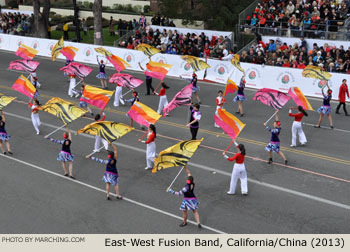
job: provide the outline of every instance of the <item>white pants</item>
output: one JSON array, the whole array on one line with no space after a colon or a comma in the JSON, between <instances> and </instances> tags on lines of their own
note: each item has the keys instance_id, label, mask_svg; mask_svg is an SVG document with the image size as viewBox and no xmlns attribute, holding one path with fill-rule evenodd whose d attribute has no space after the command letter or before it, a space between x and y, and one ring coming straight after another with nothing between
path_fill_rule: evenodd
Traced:
<instances>
[{"instance_id":1,"label":"white pants","mask_svg":"<svg viewBox=\"0 0 350 252\"><path fill-rule=\"evenodd\" d=\"M147 167L149 168L153 168L154 164L155 153L156 151L156 146L155 142L150 142L152 143L147 144L146 153L146 159Z\"/></svg>"},{"instance_id":2,"label":"white pants","mask_svg":"<svg viewBox=\"0 0 350 252\"><path fill-rule=\"evenodd\" d=\"M35 129L37 133L41 132L39 131L39 127L41 123L40 120L38 112L37 114L32 113L31 116L32 122Z\"/></svg>"},{"instance_id":3,"label":"white pants","mask_svg":"<svg viewBox=\"0 0 350 252\"><path fill-rule=\"evenodd\" d=\"M119 101L122 94L122 88L121 86L117 86L116 89L115 95L114 106L117 106L115 107L119 106Z\"/></svg>"},{"instance_id":4,"label":"white pants","mask_svg":"<svg viewBox=\"0 0 350 252\"><path fill-rule=\"evenodd\" d=\"M221 106L217 106L216 109L216 113L215 113L217 116L218 109L223 107ZM220 128L221 127L214 122L214 127Z\"/></svg>"},{"instance_id":5,"label":"white pants","mask_svg":"<svg viewBox=\"0 0 350 252\"><path fill-rule=\"evenodd\" d=\"M229 192L231 193L235 193L238 178L240 178L241 184L241 190L242 194L244 194L248 193L247 175L244 163L243 164L239 164L235 163L233 167L233 169L231 177L230 188Z\"/></svg>"},{"instance_id":6,"label":"white pants","mask_svg":"<svg viewBox=\"0 0 350 252\"><path fill-rule=\"evenodd\" d=\"M94 150L99 150L100 148L101 142L101 140L103 144L105 149L108 150L108 142L103 138L97 135L96 134L95 141Z\"/></svg>"},{"instance_id":7,"label":"white pants","mask_svg":"<svg viewBox=\"0 0 350 252\"><path fill-rule=\"evenodd\" d=\"M162 109L166 106L168 105L168 101L166 95L162 95L164 96L160 96L159 104L157 112L158 114L162 114Z\"/></svg>"},{"instance_id":8,"label":"white pants","mask_svg":"<svg viewBox=\"0 0 350 252\"><path fill-rule=\"evenodd\" d=\"M68 93L69 96L73 96L74 94L73 89L74 89L76 85L76 81L75 78L71 78L70 81Z\"/></svg>"},{"instance_id":9,"label":"white pants","mask_svg":"<svg viewBox=\"0 0 350 252\"><path fill-rule=\"evenodd\" d=\"M307 141L306 137L302 129L302 125L301 122L294 121L292 127L292 145L296 146L296 141L297 135L298 133L300 143L303 144L305 144Z\"/></svg>"}]
</instances>

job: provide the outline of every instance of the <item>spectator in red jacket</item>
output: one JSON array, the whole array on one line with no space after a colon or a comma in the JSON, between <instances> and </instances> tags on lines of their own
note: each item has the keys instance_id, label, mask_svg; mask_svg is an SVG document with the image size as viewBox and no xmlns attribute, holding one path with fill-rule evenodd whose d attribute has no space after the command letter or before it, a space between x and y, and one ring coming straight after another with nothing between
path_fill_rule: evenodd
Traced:
<instances>
[{"instance_id":1,"label":"spectator in red jacket","mask_svg":"<svg viewBox=\"0 0 350 252\"><path fill-rule=\"evenodd\" d=\"M340 114L339 111L339 110L342 104L346 116L350 116L349 115L346 109L346 94L349 99L349 94L348 87L346 83L346 79L343 79L342 83L339 89L339 95L338 97L339 103L336 109L336 114Z\"/></svg>"}]
</instances>

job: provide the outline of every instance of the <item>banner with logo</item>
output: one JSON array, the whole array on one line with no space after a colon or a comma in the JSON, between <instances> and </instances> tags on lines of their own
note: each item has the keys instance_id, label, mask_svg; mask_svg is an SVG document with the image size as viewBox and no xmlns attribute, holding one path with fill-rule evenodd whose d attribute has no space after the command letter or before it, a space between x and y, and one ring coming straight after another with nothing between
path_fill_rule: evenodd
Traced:
<instances>
[{"instance_id":1,"label":"banner with logo","mask_svg":"<svg viewBox=\"0 0 350 252\"><path fill-rule=\"evenodd\" d=\"M231 74L233 73L234 69L233 65L228 61L222 61L218 60L208 59L207 62L210 66L211 67L207 69L207 73L205 78L208 80L220 83L227 83L227 81Z\"/></svg>"}]
</instances>

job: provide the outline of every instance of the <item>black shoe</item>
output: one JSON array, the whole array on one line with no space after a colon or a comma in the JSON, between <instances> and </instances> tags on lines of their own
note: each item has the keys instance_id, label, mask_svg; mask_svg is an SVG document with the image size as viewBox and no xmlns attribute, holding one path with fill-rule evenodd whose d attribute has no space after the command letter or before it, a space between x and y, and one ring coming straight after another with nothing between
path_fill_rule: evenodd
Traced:
<instances>
[{"instance_id":1,"label":"black shoe","mask_svg":"<svg viewBox=\"0 0 350 252\"><path fill-rule=\"evenodd\" d=\"M120 200L124 198L121 196L116 196L116 199Z\"/></svg>"},{"instance_id":2,"label":"black shoe","mask_svg":"<svg viewBox=\"0 0 350 252\"><path fill-rule=\"evenodd\" d=\"M314 125L315 128L320 128L320 126Z\"/></svg>"},{"instance_id":3,"label":"black shoe","mask_svg":"<svg viewBox=\"0 0 350 252\"><path fill-rule=\"evenodd\" d=\"M241 113L238 111L234 113L239 114Z\"/></svg>"},{"instance_id":4,"label":"black shoe","mask_svg":"<svg viewBox=\"0 0 350 252\"><path fill-rule=\"evenodd\" d=\"M10 151L8 151L8 154L12 155L14 154Z\"/></svg>"},{"instance_id":5,"label":"black shoe","mask_svg":"<svg viewBox=\"0 0 350 252\"><path fill-rule=\"evenodd\" d=\"M337 111L334 113L339 114L341 114Z\"/></svg>"},{"instance_id":6,"label":"black shoe","mask_svg":"<svg viewBox=\"0 0 350 252\"><path fill-rule=\"evenodd\" d=\"M2 153L5 155L7 155L7 153L5 152Z\"/></svg>"},{"instance_id":7,"label":"black shoe","mask_svg":"<svg viewBox=\"0 0 350 252\"><path fill-rule=\"evenodd\" d=\"M184 222L179 225L181 227L187 226L187 223Z\"/></svg>"},{"instance_id":8,"label":"black shoe","mask_svg":"<svg viewBox=\"0 0 350 252\"><path fill-rule=\"evenodd\" d=\"M244 115L245 114L241 114L240 117L243 117Z\"/></svg>"},{"instance_id":9,"label":"black shoe","mask_svg":"<svg viewBox=\"0 0 350 252\"><path fill-rule=\"evenodd\" d=\"M63 175L68 177L68 174L66 173Z\"/></svg>"},{"instance_id":10,"label":"black shoe","mask_svg":"<svg viewBox=\"0 0 350 252\"><path fill-rule=\"evenodd\" d=\"M284 162L286 166L288 164L288 160L286 160Z\"/></svg>"},{"instance_id":11,"label":"black shoe","mask_svg":"<svg viewBox=\"0 0 350 252\"><path fill-rule=\"evenodd\" d=\"M198 228L201 229L202 227L202 225L200 224L198 224Z\"/></svg>"},{"instance_id":12,"label":"black shoe","mask_svg":"<svg viewBox=\"0 0 350 252\"><path fill-rule=\"evenodd\" d=\"M334 126L332 125L329 127L332 129L334 129Z\"/></svg>"},{"instance_id":13,"label":"black shoe","mask_svg":"<svg viewBox=\"0 0 350 252\"><path fill-rule=\"evenodd\" d=\"M272 164L273 161L271 157L270 159L269 157L268 164Z\"/></svg>"},{"instance_id":14,"label":"black shoe","mask_svg":"<svg viewBox=\"0 0 350 252\"><path fill-rule=\"evenodd\" d=\"M107 200L111 200L111 198L109 196L105 199Z\"/></svg>"},{"instance_id":15,"label":"black shoe","mask_svg":"<svg viewBox=\"0 0 350 252\"><path fill-rule=\"evenodd\" d=\"M76 178L72 176L68 176L72 179L75 180Z\"/></svg>"},{"instance_id":16,"label":"black shoe","mask_svg":"<svg viewBox=\"0 0 350 252\"><path fill-rule=\"evenodd\" d=\"M202 104L200 101L197 103Z\"/></svg>"},{"instance_id":17,"label":"black shoe","mask_svg":"<svg viewBox=\"0 0 350 252\"><path fill-rule=\"evenodd\" d=\"M243 196L248 196L248 193L242 193Z\"/></svg>"}]
</instances>

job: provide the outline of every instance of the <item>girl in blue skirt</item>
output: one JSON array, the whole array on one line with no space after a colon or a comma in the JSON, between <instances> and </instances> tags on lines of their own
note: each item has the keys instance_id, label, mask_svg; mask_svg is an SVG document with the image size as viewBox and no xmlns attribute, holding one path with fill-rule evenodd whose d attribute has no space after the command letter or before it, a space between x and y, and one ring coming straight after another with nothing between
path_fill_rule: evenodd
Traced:
<instances>
[{"instance_id":1,"label":"girl in blue skirt","mask_svg":"<svg viewBox=\"0 0 350 252\"><path fill-rule=\"evenodd\" d=\"M10 136L6 131L5 128L5 124L6 120L3 111L1 111L0 120L0 146L3 154L5 155L7 154L4 148L3 143L4 141L8 151L8 154L12 155L13 153L12 154L10 146L9 142Z\"/></svg>"},{"instance_id":2,"label":"girl in blue skirt","mask_svg":"<svg viewBox=\"0 0 350 252\"><path fill-rule=\"evenodd\" d=\"M240 114L241 118L242 117L244 116L243 107L243 101L247 100L247 99L244 94L245 84L246 83L244 75L243 75L240 81L240 85L239 85L236 97L232 100L237 103L238 103L238 112L237 110L236 114Z\"/></svg>"},{"instance_id":3,"label":"girl in blue skirt","mask_svg":"<svg viewBox=\"0 0 350 252\"><path fill-rule=\"evenodd\" d=\"M264 125L267 130L271 132L271 137L270 142L265 148L265 150L269 152L269 157L268 164L270 164L273 162L272 157L272 152L275 152L281 156L286 164L288 163L288 162L285 156L280 150L280 142L279 135L281 131L281 125L280 121L276 120L274 123L274 129L271 129L265 122Z\"/></svg>"},{"instance_id":4,"label":"girl in blue skirt","mask_svg":"<svg viewBox=\"0 0 350 252\"><path fill-rule=\"evenodd\" d=\"M107 82L108 77L107 76L105 72L105 65L103 60L100 60L100 62L97 55L97 62L99 66L99 74L95 76L99 79L100 79L102 88L104 89L108 89Z\"/></svg>"},{"instance_id":5,"label":"girl in blue skirt","mask_svg":"<svg viewBox=\"0 0 350 252\"><path fill-rule=\"evenodd\" d=\"M327 115L330 123L330 127L333 129L334 128L331 115L331 107L330 102L332 98L332 91L329 87L327 82L322 88L323 99L323 103L322 105L317 111L320 115L318 123L313 127L318 128L320 128L320 125L323 119L323 115ZM324 88L327 86L328 90L326 95L324 92Z\"/></svg>"}]
</instances>

